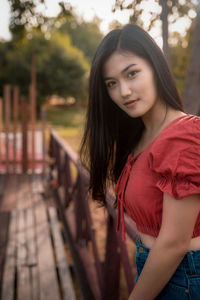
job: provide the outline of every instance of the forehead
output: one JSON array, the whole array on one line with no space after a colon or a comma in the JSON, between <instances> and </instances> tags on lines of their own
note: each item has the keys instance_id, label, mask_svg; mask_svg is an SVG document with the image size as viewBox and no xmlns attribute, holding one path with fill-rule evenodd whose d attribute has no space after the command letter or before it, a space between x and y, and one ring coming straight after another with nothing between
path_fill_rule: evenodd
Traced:
<instances>
[{"instance_id":1,"label":"forehead","mask_svg":"<svg viewBox=\"0 0 200 300\"><path fill-rule=\"evenodd\" d=\"M131 52L114 52L105 62L103 68L103 76L111 76L112 74L116 74L120 73L128 66L133 64L134 65L142 67L148 66L149 68L149 63L144 59L138 56Z\"/></svg>"}]
</instances>

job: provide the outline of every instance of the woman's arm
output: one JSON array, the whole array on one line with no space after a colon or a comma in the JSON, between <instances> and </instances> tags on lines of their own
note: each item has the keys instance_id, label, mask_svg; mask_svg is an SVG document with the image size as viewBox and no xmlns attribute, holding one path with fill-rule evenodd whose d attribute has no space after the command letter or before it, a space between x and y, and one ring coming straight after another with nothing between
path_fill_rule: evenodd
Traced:
<instances>
[{"instance_id":1,"label":"woman's arm","mask_svg":"<svg viewBox=\"0 0 200 300\"><path fill-rule=\"evenodd\" d=\"M168 282L188 250L189 244L200 208L200 195L190 195L179 200L173 199L169 194L164 194L163 205L162 225L158 236L149 254L146 262L138 280L128 300L151 300L156 297Z\"/></svg>"}]
</instances>

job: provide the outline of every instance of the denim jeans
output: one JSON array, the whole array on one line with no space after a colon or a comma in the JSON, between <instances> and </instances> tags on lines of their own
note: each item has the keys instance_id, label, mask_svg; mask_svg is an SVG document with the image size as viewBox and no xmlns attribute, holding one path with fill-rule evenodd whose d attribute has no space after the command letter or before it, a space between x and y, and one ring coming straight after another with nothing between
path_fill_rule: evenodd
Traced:
<instances>
[{"instance_id":1,"label":"denim jeans","mask_svg":"<svg viewBox=\"0 0 200 300\"><path fill-rule=\"evenodd\" d=\"M200 250L188 251L179 265L171 278L164 288L160 293L155 299L158 300L200 300ZM136 259L137 275L136 282L142 270L149 253L150 249L144 246L139 237L136 242Z\"/></svg>"}]
</instances>

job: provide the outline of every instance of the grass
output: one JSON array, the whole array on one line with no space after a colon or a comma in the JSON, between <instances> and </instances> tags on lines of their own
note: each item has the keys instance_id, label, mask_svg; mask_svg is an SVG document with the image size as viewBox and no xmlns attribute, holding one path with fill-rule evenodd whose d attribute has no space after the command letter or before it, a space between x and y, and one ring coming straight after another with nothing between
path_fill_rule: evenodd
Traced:
<instances>
[{"instance_id":1,"label":"grass","mask_svg":"<svg viewBox=\"0 0 200 300\"><path fill-rule=\"evenodd\" d=\"M58 106L49 106L47 109L47 120L48 124L54 128L60 136L64 138L76 152L79 150L80 144L82 138L85 119L85 113L86 115L85 109L75 106L68 106L60 105Z\"/></svg>"}]
</instances>

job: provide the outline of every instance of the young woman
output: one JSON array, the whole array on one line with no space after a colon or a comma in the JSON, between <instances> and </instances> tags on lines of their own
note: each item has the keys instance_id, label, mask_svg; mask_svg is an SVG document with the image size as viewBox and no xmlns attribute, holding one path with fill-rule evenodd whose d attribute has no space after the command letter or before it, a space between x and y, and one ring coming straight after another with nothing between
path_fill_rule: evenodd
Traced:
<instances>
[{"instance_id":1,"label":"young woman","mask_svg":"<svg viewBox=\"0 0 200 300\"><path fill-rule=\"evenodd\" d=\"M83 161L89 166L90 174L90 187L93 198L105 204L106 187L111 183L116 183L116 187L118 214L118 229L121 222L122 228L122 238L125 239L124 211L136 222L139 233L136 256L137 282L128 300L174 299L200 299L200 127L200 118L185 113L169 68L160 49L148 34L137 25L127 25L123 28L111 31L103 40L99 46L93 60L90 77L88 117L81 152Z\"/></svg>"}]
</instances>

